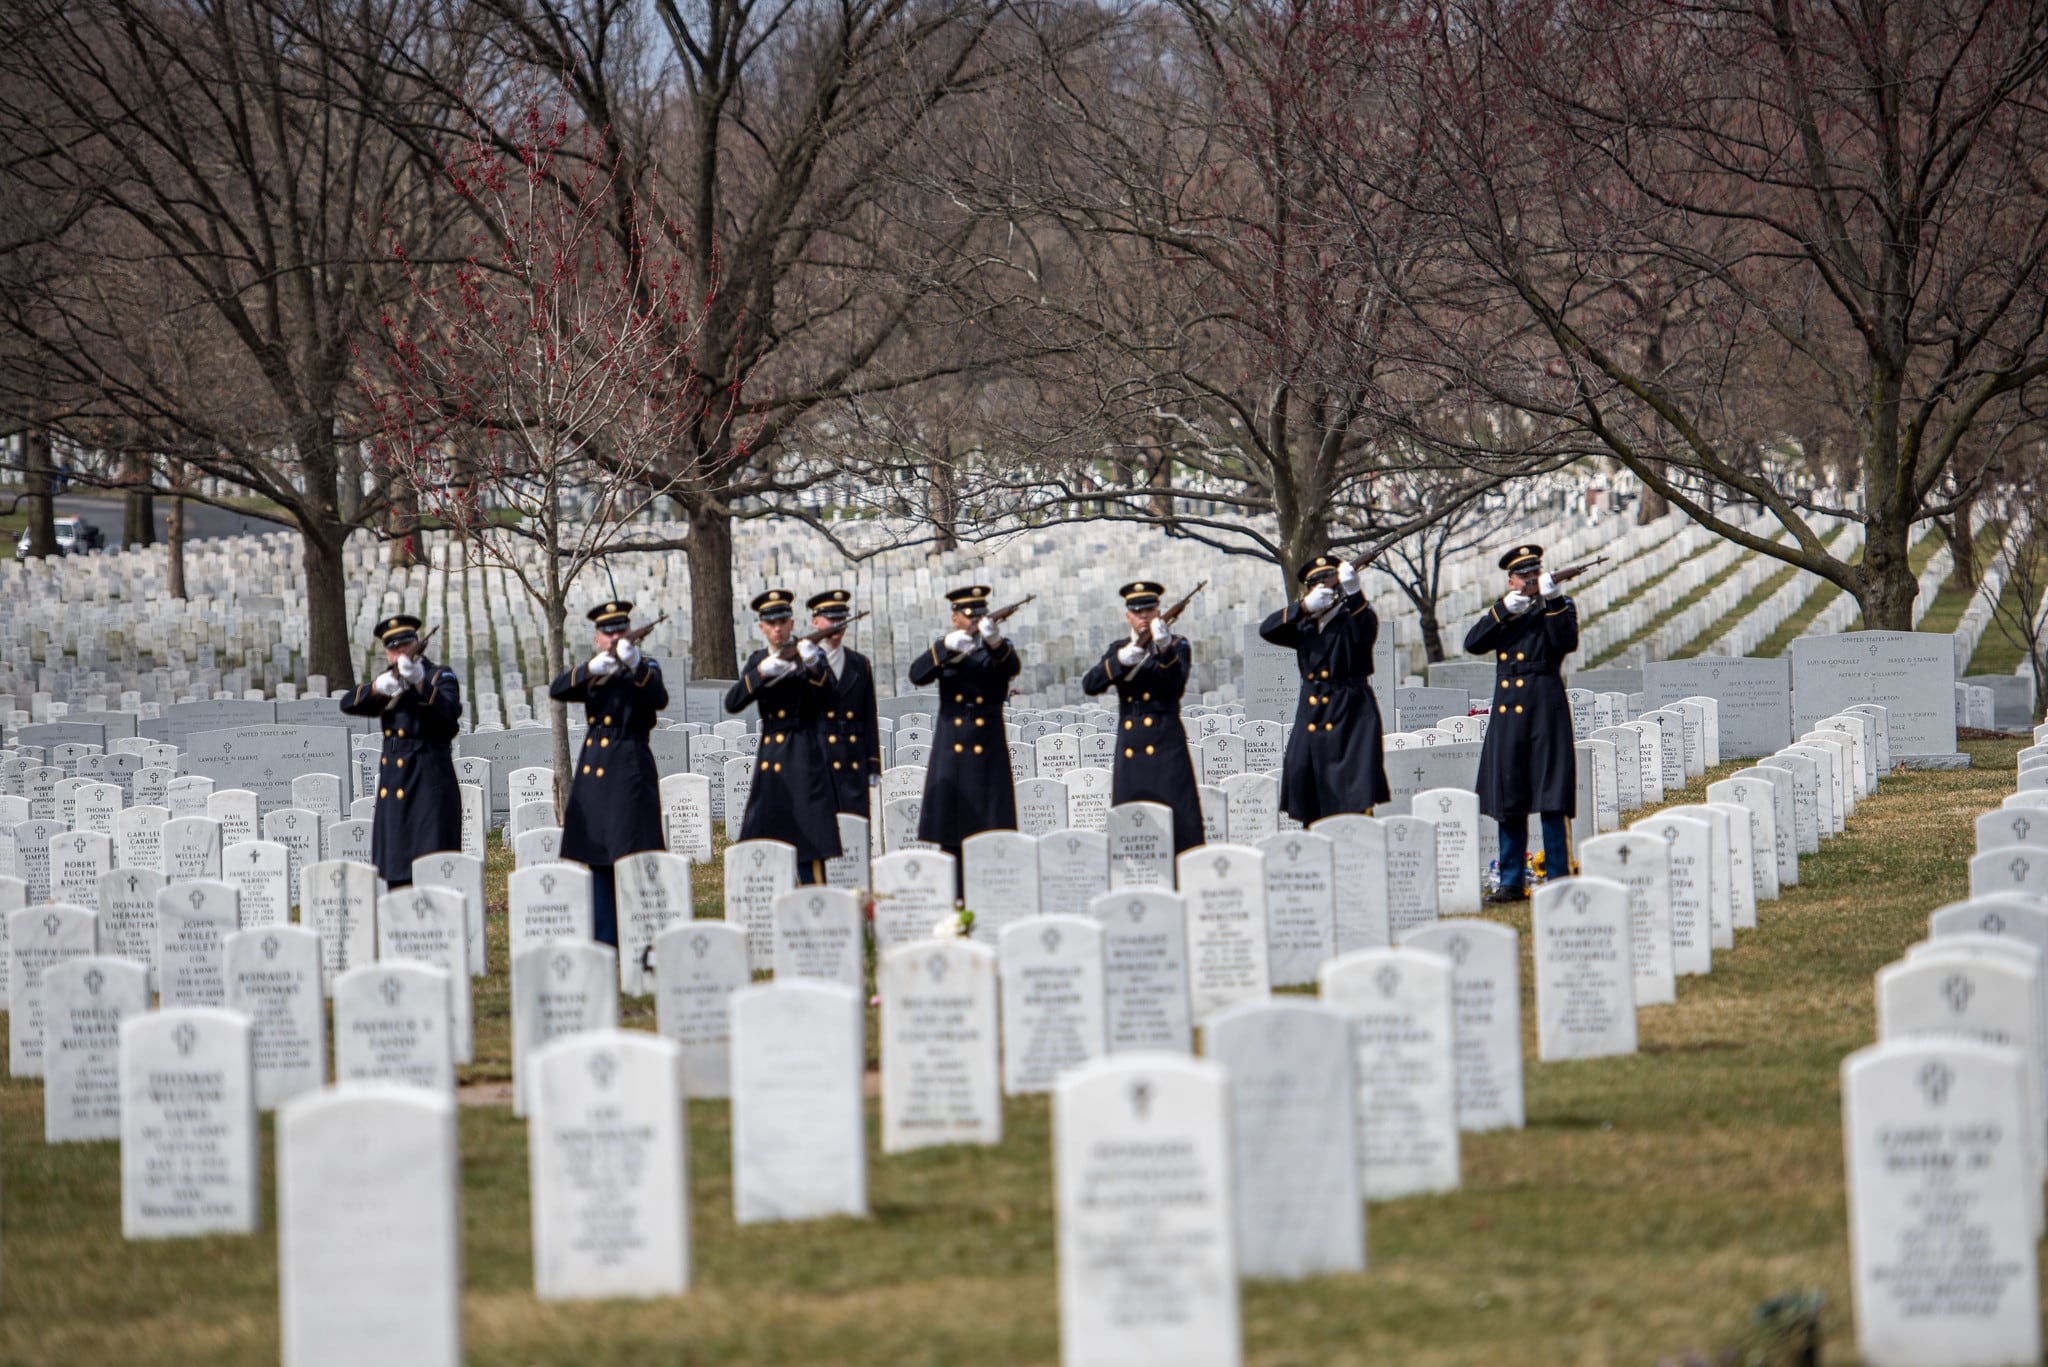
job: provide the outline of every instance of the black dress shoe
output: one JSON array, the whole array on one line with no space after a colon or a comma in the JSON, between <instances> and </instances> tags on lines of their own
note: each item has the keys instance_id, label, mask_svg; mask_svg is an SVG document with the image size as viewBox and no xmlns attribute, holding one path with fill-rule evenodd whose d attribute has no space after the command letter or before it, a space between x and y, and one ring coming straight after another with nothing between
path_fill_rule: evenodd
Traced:
<instances>
[{"instance_id":1,"label":"black dress shoe","mask_svg":"<svg viewBox=\"0 0 2048 1367\"><path fill-rule=\"evenodd\" d=\"M1524 889L1509 887L1500 887L1485 898L1488 903L1497 903L1501 904L1516 903L1527 900L1527 893Z\"/></svg>"}]
</instances>

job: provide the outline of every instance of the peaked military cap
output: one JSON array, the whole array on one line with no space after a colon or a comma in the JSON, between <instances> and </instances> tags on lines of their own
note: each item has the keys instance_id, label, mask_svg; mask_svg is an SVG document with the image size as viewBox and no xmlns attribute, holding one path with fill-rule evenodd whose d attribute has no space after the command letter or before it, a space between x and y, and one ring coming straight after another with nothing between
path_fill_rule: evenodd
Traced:
<instances>
[{"instance_id":1,"label":"peaked military cap","mask_svg":"<svg viewBox=\"0 0 2048 1367\"><path fill-rule=\"evenodd\" d=\"M602 603L590 610L586 616L600 630L611 632L623 631L629 624L633 603L627 600L614 600Z\"/></svg>"},{"instance_id":2,"label":"peaked military cap","mask_svg":"<svg viewBox=\"0 0 2048 1367\"><path fill-rule=\"evenodd\" d=\"M989 585L970 585L950 591L945 596L956 611L964 612L971 617L978 617L985 614L992 589Z\"/></svg>"},{"instance_id":3,"label":"peaked military cap","mask_svg":"<svg viewBox=\"0 0 2048 1367\"><path fill-rule=\"evenodd\" d=\"M1298 581L1306 585L1326 575L1336 576L1344 562L1340 557L1324 554L1312 558L1301 566L1298 572Z\"/></svg>"},{"instance_id":4,"label":"peaked military cap","mask_svg":"<svg viewBox=\"0 0 2048 1367\"><path fill-rule=\"evenodd\" d=\"M417 638L422 623L419 617L401 614L389 617L379 622L374 630L380 642L387 648L395 649L412 644Z\"/></svg>"},{"instance_id":5,"label":"peaked military cap","mask_svg":"<svg viewBox=\"0 0 2048 1367\"><path fill-rule=\"evenodd\" d=\"M1140 580L1125 584L1117 590L1128 611L1141 611L1156 608L1165 591L1162 584L1152 581Z\"/></svg>"},{"instance_id":6,"label":"peaked military cap","mask_svg":"<svg viewBox=\"0 0 2048 1367\"><path fill-rule=\"evenodd\" d=\"M806 606L814 615L822 616L834 621L842 621L850 616L851 592L843 589L835 589L817 593L807 600Z\"/></svg>"},{"instance_id":7,"label":"peaked military cap","mask_svg":"<svg viewBox=\"0 0 2048 1367\"><path fill-rule=\"evenodd\" d=\"M768 622L786 620L793 616L794 595L790 590L777 588L765 591L752 600L751 605L761 621Z\"/></svg>"},{"instance_id":8,"label":"peaked military cap","mask_svg":"<svg viewBox=\"0 0 2048 1367\"><path fill-rule=\"evenodd\" d=\"M1543 549L1540 545L1525 544L1516 547L1503 554L1498 562L1501 569L1513 573L1520 573L1540 567Z\"/></svg>"}]
</instances>

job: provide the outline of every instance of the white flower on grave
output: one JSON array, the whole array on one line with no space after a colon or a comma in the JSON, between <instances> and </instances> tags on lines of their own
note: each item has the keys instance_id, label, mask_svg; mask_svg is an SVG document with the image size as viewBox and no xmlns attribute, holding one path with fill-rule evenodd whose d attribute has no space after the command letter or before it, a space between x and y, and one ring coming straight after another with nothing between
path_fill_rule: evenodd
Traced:
<instances>
[{"instance_id":1,"label":"white flower on grave","mask_svg":"<svg viewBox=\"0 0 2048 1367\"><path fill-rule=\"evenodd\" d=\"M950 914L934 922L931 928L932 938L943 940L961 939L964 934L958 914Z\"/></svg>"}]
</instances>

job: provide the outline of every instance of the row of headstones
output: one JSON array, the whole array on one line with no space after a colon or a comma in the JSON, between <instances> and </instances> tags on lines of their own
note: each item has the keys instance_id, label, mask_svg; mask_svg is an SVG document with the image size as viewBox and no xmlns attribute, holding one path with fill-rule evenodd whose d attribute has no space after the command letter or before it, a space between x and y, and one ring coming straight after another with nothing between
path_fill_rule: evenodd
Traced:
<instances>
[{"instance_id":1,"label":"row of headstones","mask_svg":"<svg viewBox=\"0 0 2048 1367\"><path fill-rule=\"evenodd\" d=\"M1842 1088L1856 1334L1864 1359L1900 1367L2037 1361L2041 1353L2037 1244L2044 1231L2043 1180L2048 1171L2048 995L2042 988L2048 933L2048 790L2031 785L1976 819L1969 898L1932 912L1926 939L1876 975L1877 1042L1843 1060Z\"/></svg>"}]
</instances>

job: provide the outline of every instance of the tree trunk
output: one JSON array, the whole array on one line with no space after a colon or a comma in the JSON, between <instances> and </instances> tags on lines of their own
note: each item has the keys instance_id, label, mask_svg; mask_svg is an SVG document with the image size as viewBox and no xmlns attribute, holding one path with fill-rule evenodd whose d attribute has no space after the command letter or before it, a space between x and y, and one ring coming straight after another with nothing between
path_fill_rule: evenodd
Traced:
<instances>
[{"instance_id":1,"label":"tree trunk","mask_svg":"<svg viewBox=\"0 0 2048 1367\"><path fill-rule=\"evenodd\" d=\"M542 605L546 621L546 657L557 676L567 668L566 626L567 616L567 593L561 577L561 557L555 553L558 547L558 523L551 519L548 528L548 556L544 578L546 600ZM572 777L568 730L568 703L551 700L550 717L552 761L556 778L555 791L558 823L562 818Z\"/></svg>"},{"instance_id":2,"label":"tree trunk","mask_svg":"<svg viewBox=\"0 0 2048 1367\"><path fill-rule=\"evenodd\" d=\"M386 517L386 532L389 538L388 562L392 568L408 568L426 563L424 537L420 527L417 492L408 480L398 476L392 483Z\"/></svg>"},{"instance_id":3,"label":"tree trunk","mask_svg":"<svg viewBox=\"0 0 2048 1367\"><path fill-rule=\"evenodd\" d=\"M1426 660L1431 663L1442 662L1446 659L1443 648L1441 629L1434 601L1427 601L1418 605L1418 618ZM1382 629L1388 629L1384 623Z\"/></svg>"},{"instance_id":4,"label":"tree trunk","mask_svg":"<svg viewBox=\"0 0 2048 1367\"><path fill-rule=\"evenodd\" d=\"M182 496L172 495L167 513L167 592L172 599L182 600L187 597L185 571L185 535L186 529L185 500Z\"/></svg>"},{"instance_id":5,"label":"tree trunk","mask_svg":"<svg viewBox=\"0 0 2048 1367\"><path fill-rule=\"evenodd\" d=\"M52 498L52 460L48 434L32 427L24 435L24 465L29 539L26 553L32 557L46 557L59 553L54 528L54 506Z\"/></svg>"},{"instance_id":6,"label":"tree trunk","mask_svg":"<svg viewBox=\"0 0 2048 1367\"><path fill-rule=\"evenodd\" d=\"M688 555L691 583L692 678L699 679L734 679L738 672L734 629L734 601L732 587L732 515L708 499L688 510Z\"/></svg>"},{"instance_id":7,"label":"tree trunk","mask_svg":"<svg viewBox=\"0 0 2048 1367\"><path fill-rule=\"evenodd\" d=\"M1936 525L1946 540L1952 559L1950 575L1945 588L1950 591L1966 594L1972 593L1979 582L1975 540L1971 529L1975 499L1960 503L1950 517L1936 520Z\"/></svg>"},{"instance_id":8,"label":"tree trunk","mask_svg":"<svg viewBox=\"0 0 2048 1367\"><path fill-rule=\"evenodd\" d=\"M1641 489L1636 520L1637 525L1646 525L1664 517L1670 512L1670 505L1664 495L1653 489L1645 482ZM1665 470L1661 463L1651 467L1660 477L1664 476Z\"/></svg>"},{"instance_id":9,"label":"tree trunk","mask_svg":"<svg viewBox=\"0 0 2048 1367\"><path fill-rule=\"evenodd\" d=\"M148 458L132 454L124 462L124 473L128 485L124 500L124 526L122 544L131 547L147 547L155 544L154 501L150 488L151 464Z\"/></svg>"},{"instance_id":10,"label":"tree trunk","mask_svg":"<svg viewBox=\"0 0 2048 1367\"><path fill-rule=\"evenodd\" d=\"M326 675L330 688L352 688L355 684L355 653L348 638L344 550L349 528L337 520L324 521L304 516L298 520L302 541L302 563L306 584L308 622L307 673Z\"/></svg>"},{"instance_id":11,"label":"tree trunk","mask_svg":"<svg viewBox=\"0 0 2048 1367\"><path fill-rule=\"evenodd\" d=\"M1153 517L1170 518L1174 511L1174 495L1172 491L1172 459L1170 454L1162 451L1152 464L1149 480L1150 487L1161 491L1150 496L1150 511Z\"/></svg>"},{"instance_id":12,"label":"tree trunk","mask_svg":"<svg viewBox=\"0 0 2048 1367\"><path fill-rule=\"evenodd\" d=\"M928 515L936 531L934 550L941 553L957 550L957 476L953 463L951 444L950 440L942 446L938 459L931 464L928 502Z\"/></svg>"},{"instance_id":13,"label":"tree trunk","mask_svg":"<svg viewBox=\"0 0 2048 1367\"><path fill-rule=\"evenodd\" d=\"M1901 631L1912 630L1912 607L1919 588L1909 562L1910 526L1904 519L1881 519L1868 524L1864 551L1862 587L1857 596L1862 610L1865 629Z\"/></svg>"}]
</instances>

